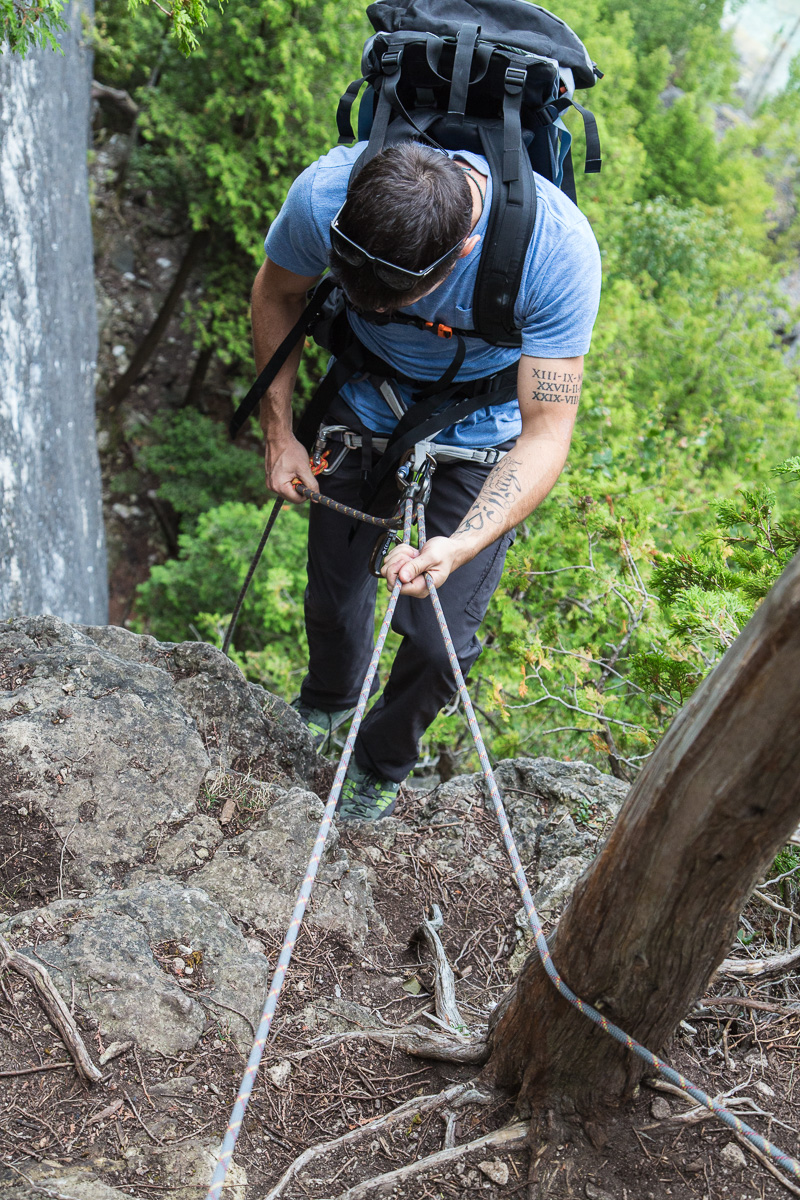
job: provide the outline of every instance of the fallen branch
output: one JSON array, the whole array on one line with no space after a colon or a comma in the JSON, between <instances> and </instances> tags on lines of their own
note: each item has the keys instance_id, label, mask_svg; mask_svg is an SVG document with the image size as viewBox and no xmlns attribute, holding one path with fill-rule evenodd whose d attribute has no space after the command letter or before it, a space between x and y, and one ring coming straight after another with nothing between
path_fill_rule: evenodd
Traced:
<instances>
[{"instance_id":1,"label":"fallen branch","mask_svg":"<svg viewBox=\"0 0 800 1200\"><path fill-rule=\"evenodd\" d=\"M35 1067L21 1068L14 1070L0 1071L0 1078L7 1078L48 1071L72 1068L73 1062L62 1062L64 1063L44 1064Z\"/></svg>"},{"instance_id":2,"label":"fallen branch","mask_svg":"<svg viewBox=\"0 0 800 1200\"><path fill-rule=\"evenodd\" d=\"M419 1159L391 1172L367 1180L340 1194L335 1200L365 1200L395 1193L396 1188L416 1175L432 1171L449 1169L453 1164L472 1153L494 1148L514 1146L525 1142L529 1132L529 1122L516 1122L472 1141Z\"/></svg>"},{"instance_id":3,"label":"fallen branch","mask_svg":"<svg viewBox=\"0 0 800 1200\"><path fill-rule=\"evenodd\" d=\"M759 891L755 890L752 895L776 911L783 913L796 920L800 921L800 915L789 908L775 901L770 897Z\"/></svg>"},{"instance_id":4,"label":"fallen branch","mask_svg":"<svg viewBox=\"0 0 800 1200\"><path fill-rule=\"evenodd\" d=\"M791 951L781 954L774 955L767 958L754 960L724 959L717 970L716 975L723 974L736 977L748 977L769 975L782 971L800 961L800 945Z\"/></svg>"},{"instance_id":5,"label":"fallen branch","mask_svg":"<svg viewBox=\"0 0 800 1200\"><path fill-rule=\"evenodd\" d=\"M431 918L425 918L412 936L411 944L420 941L426 942L434 960L435 981L434 990L436 1015L445 1027L463 1035L468 1033L467 1027L461 1016L457 1005L455 993L455 979L438 932L444 923L441 911L437 905L431 904Z\"/></svg>"},{"instance_id":6,"label":"fallen branch","mask_svg":"<svg viewBox=\"0 0 800 1200\"><path fill-rule=\"evenodd\" d=\"M43 966L12 949L4 938L0 935L0 973L6 969L12 969L30 982L49 1021L59 1034L71 1056L81 1078L88 1083L97 1083L103 1076L102 1071L93 1064L72 1014Z\"/></svg>"},{"instance_id":7,"label":"fallen branch","mask_svg":"<svg viewBox=\"0 0 800 1200\"><path fill-rule=\"evenodd\" d=\"M687 1111L642 1127L643 1131L655 1128L665 1122L684 1124L691 1124L714 1117L713 1111L701 1104L696 1104L690 1096L679 1088L663 1080L650 1080L648 1086L657 1090L666 1091L678 1096L686 1103L692 1105ZM750 1084L749 1079L712 1098L732 1111L743 1111L766 1117L773 1123L793 1134L797 1131L793 1127L781 1121L759 1105L749 1096L735 1095Z\"/></svg>"},{"instance_id":8,"label":"fallen branch","mask_svg":"<svg viewBox=\"0 0 800 1200\"><path fill-rule=\"evenodd\" d=\"M800 1005L793 1005L789 1004L779 1005L751 998L725 994L717 996L705 996L698 1003L707 1008L731 1005L779 1014L790 1014L800 1012Z\"/></svg>"},{"instance_id":9,"label":"fallen branch","mask_svg":"<svg viewBox=\"0 0 800 1200\"><path fill-rule=\"evenodd\" d=\"M134 120L139 114L139 107L126 90L116 89L93 80L91 88L91 99L99 101L103 100L112 102Z\"/></svg>"},{"instance_id":10,"label":"fallen branch","mask_svg":"<svg viewBox=\"0 0 800 1200\"><path fill-rule=\"evenodd\" d=\"M735 1134L737 1141L746 1149L755 1156L770 1173L791 1193L796 1196L800 1197L800 1189L783 1174L768 1157L745 1137L739 1134Z\"/></svg>"},{"instance_id":11,"label":"fallen branch","mask_svg":"<svg viewBox=\"0 0 800 1200\"><path fill-rule=\"evenodd\" d=\"M287 1059L299 1061L320 1050L343 1041L369 1040L385 1046L396 1048L416 1057L431 1058L440 1061L481 1065L487 1060L489 1052L486 1031L482 1031L469 1039L460 1038L455 1033L450 1035L440 1033L418 1025L411 1025L324 1035L316 1039L309 1048L284 1055Z\"/></svg>"},{"instance_id":12,"label":"fallen branch","mask_svg":"<svg viewBox=\"0 0 800 1200\"><path fill-rule=\"evenodd\" d=\"M293 1161L264 1200L277 1200L291 1183L313 1162L341 1150L352 1150L359 1142L373 1138L398 1122L447 1105L458 1107L471 1102L478 1103L489 1099L489 1093L476 1091L470 1082L455 1085L439 1093L412 1098L389 1113L373 1119L358 1128L330 1141L310 1147Z\"/></svg>"}]
</instances>

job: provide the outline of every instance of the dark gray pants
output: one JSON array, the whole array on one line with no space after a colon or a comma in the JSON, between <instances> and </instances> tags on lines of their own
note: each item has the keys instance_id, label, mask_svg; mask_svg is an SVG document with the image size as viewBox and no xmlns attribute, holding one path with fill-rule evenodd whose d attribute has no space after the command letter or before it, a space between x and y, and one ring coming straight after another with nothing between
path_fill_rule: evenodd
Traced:
<instances>
[{"instance_id":1,"label":"dark gray pants","mask_svg":"<svg viewBox=\"0 0 800 1200\"><path fill-rule=\"evenodd\" d=\"M388 599L385 583L370 575L367 562L380 531L317 505L311 505L309 523L308 585L305 596L305 618L309 647L309 669L301 689L302 702L332 712L356 704L373 649L375 600L378 584ZM403 638L381 695L364 720L354 749L357 764L385 779L402 782L416 764L421 736L454 693L455 682L435 613L429 600L400 597L391 626ZM482 651L476 634L501 575L512 533L503 536L454 573L438 591L458 658L465 677ZM455 462L438 464L425 517L428 537L452 534L476 497L491 467L484 464ZM362 451L350 450L334 474L317 479L324 495L361 509ZM363 426L351 409L337 400L325 423L341 423L360 433ZM400 494L393 488L385 506L374 510L387 516Z\"/></svg>"}]
</instances>

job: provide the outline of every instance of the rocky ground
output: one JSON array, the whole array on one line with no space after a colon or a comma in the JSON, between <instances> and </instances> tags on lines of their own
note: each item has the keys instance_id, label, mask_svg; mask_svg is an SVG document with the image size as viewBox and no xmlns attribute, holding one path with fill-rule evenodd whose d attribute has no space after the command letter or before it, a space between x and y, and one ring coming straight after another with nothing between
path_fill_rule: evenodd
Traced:
<instances>
[{"instance_id":1,"label":"rocky ground","mask_svg":"<svg viewBox=\"0 0 800 1200\"><path fill-rule=\"evenodd\" d=\"M203 644L164 645L115 627L79 629L48 616L0 624L0 932L8 948L48 971L102 1076L84 1084L28 980L12 968L0 977L0 1199L114 1200L126 1196L203 1200L299 884L303 877L332 775L293 710L246 680L221 653ZM224 1195L240 1200L380 1195L358 1184L449 1148L444 1158L395 1185L396 1198L527 1195L532 1152L515 1132L511 1100L462 1092L479 1071L477 1064L437 1061L431 956L414 935L432 903L443 912L443 946L453 967L465 1047L480 1030L529 949L529 936L480 777L462 775L426 794L404 790L395 816L371 826L333 826ZM577 1126L553 1149L544 1195L622 1200L778 1197L785 1189L716 1122L687 1118L687 1104L672 1094L644 1087L588 1141ZM728 1093L740 1112L791 1153L797 1153L795 1079L799 989L788 971L785 978L722 979L680 1028L669 1058L711 1094ZM550 928L625 798L625 785L584 764L520 758L497 768L522 859ZM761 943L792 945L792 877L764 889L742 920L740 955L754 955ZM309 1146L345 1139L280 1188L281 1173ZM446 1102L392 1122L395 1106L444 1090Z\"/></svg>"}]
</instances>

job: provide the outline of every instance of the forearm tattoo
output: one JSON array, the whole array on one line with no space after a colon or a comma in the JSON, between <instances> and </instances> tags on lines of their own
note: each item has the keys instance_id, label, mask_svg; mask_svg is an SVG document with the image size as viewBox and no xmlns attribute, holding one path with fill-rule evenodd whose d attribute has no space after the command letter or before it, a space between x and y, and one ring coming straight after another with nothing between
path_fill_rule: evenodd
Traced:
<instances>
[{"instance_id":1,"label":"forearm tattoo","mask_svg":"<svg viewBox=\"0 0 800 1200\"><path fill-rule=\"evenodd\" d=\"M563 371L539 368L531 366L532 376L532 396L534 400L552 403L564 403L575 406L579 403L582 384L582 371Z\"/></svg>"},{"instance_id":2,"label":"forearm tattoo","mask_svg":"<svg viewBox=\"0 0 800 1200\"><path fill-rule=\"evenodd\" d=\"M482 531L487 526L507 527L507 515L522 494L522 486L519 475L522 464L522 460L507 454L490 472L476 500L452 536L458 538ZM502 528L494 536L499 536Z\"/></svg>"}]
</instances>

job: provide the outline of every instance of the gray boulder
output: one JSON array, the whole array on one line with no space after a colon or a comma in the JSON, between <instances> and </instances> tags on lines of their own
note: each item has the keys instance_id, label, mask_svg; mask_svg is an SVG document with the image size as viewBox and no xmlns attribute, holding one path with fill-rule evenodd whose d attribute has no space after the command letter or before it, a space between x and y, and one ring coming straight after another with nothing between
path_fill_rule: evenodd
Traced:
<instances>
[{"instance_id":1,"label":"gray boulder","mask_svg":"<svg viewBox=\"0 0 800 1200\"><path fill-rule=\"evenodd\" d=\"M312 786L323 763L316 753L311 735L295 711L279 698L246 681L238 667L218 649L203 642L159 643L153 637L137 635L118 627L85 627L84 631L98 646L131 663L156 665L172 677L177 697L185 712L193 718L208 750L215 762L284 786Z\"/></svg>"},{"instance_id":2,"label":"gray boulder","mask_svg":"<svg viewBox=\"0 0 800 1200\"><path fill-rule=\"evenodd\" d=\"M64 858L78 884L88 888L108 882L123 868L144 860L161 827L179 822L196 812L196 797L210 764L194 721L180 704L172 677L164 670L146 663L134 664L104 650L85 634L55 617L17 619L0 627L0 660L16 685L0 694L0 747L8 767L26 779L17 799L34 803L44 810L71 853Z\"/></svg>"},{"instance_id":3,"label":"gray boulder","mask_svg":"<svg viewBox=\"0 0 800 1200\"><path fill-rule=\"evenodd\" d=\"M229 839L221 846L210 863L193 876L193 883L205 890L233 916L264 932L286 928L306 871L325 806L315 794L299 789L281 793L244 834ZM329 831L307 921L341 937L349 946L361 947L372 921L377 921L365 867L350 864L348 857L337 851L339 833L335 824Z\"/></svg>"},{"instance_id":4,"label":"gray boulder","mask_svg":"<svg viewBox=\"0 0 800 1200\"><path fill-rule=\"evenodd\" d=\"M26 952L25 930L44 928L52 933L52 940L39 940L37 953L52 966L51 976L67 1001L73 997L82 1010L96 1017L101 1033L110 1040L132 1038L145 1049L173 1055L193 1048L209 1021L217 1021L232 1033L241 1047L249 1047L261 1010L270 968L265 956L255 951L224 910L202 890L184 887L170 879L137 872L130 887L85 899L57 901L45 907L20 914L5 923L19 949Z\"/></svg>"}]
</instances>

